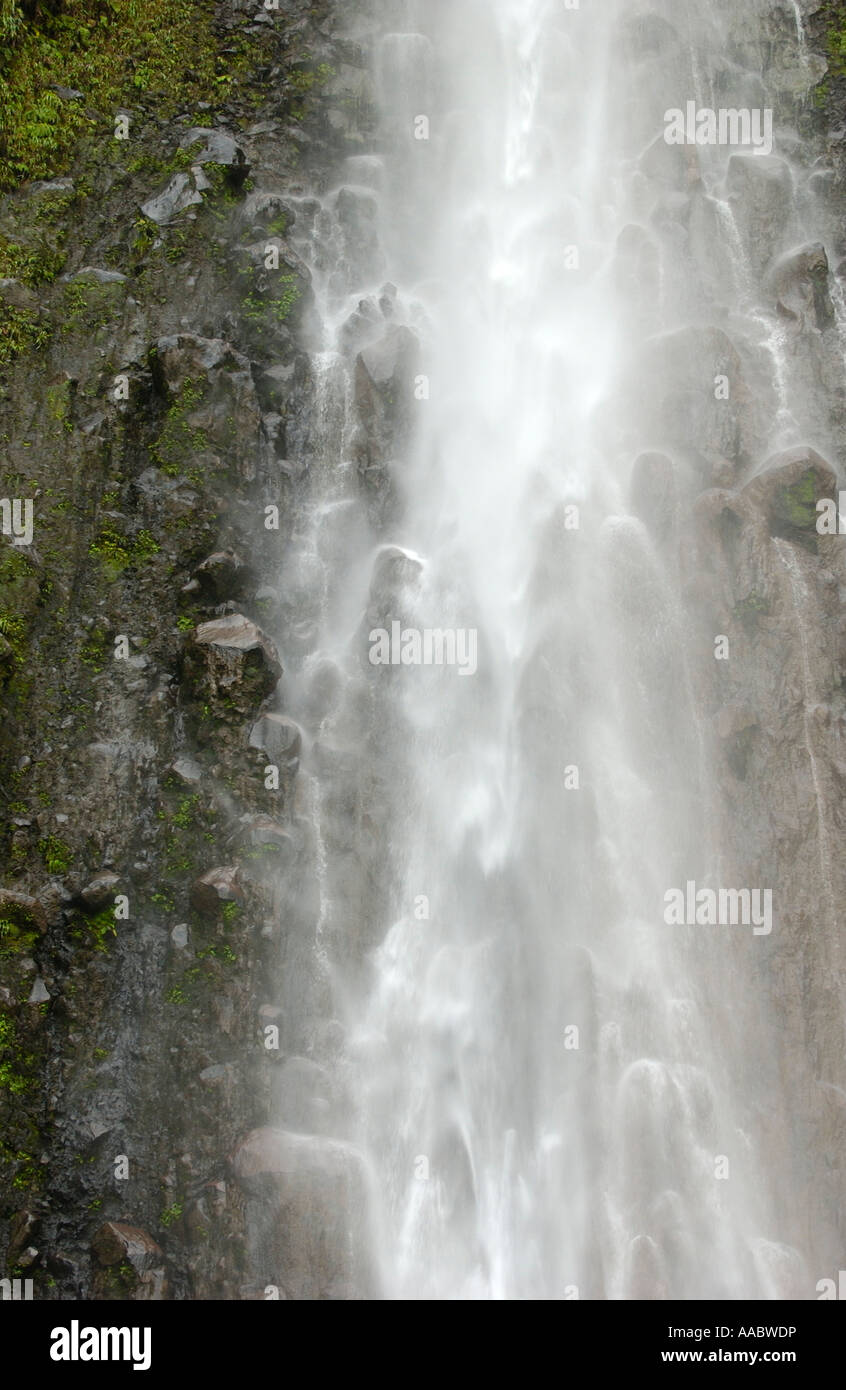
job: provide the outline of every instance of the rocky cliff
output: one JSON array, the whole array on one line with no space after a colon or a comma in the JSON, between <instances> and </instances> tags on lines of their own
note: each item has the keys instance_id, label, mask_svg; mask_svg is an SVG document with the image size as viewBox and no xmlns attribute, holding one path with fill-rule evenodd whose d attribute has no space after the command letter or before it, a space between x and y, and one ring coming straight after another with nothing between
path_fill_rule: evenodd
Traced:
<instances>
[{"instance_id":1,"label":"rocky cliff","mask_svg":"<svg viewBox=\"0 0 846 1390\"><path fill-rule=\"evenodd\" d=\"M350 1227L366 1198L356 1160L320 1119L344 1109L327 1065L340 1046L326 976L314 967L314 838L298 783L301 733L285 707L287 653L307 644L303 596L278 582L318 458L314 351L320 346L303 247L341 160L371 150L375 118L367 64L331 0L215 3L160 0L140 25L133 0L1 3L0 28L10 48L0 67L0 371L4 498L33 501L33 542L19 545L10 522L0 540L0 678L3 828L0 910L0 1238L7 1275L34 1277L39 1298L198 1298L355 1297L373 1287ZM769 1060L766 1095L792 1097L765 1116L774 1144L790 1148L793 1123L833 1157L821 1178L798 1151L788 1191L796 1244L826 1248L835 1270L846 1238L839 1202L846 1102L827 1060L843 1056L843 1013L829 982L838 963L837 906L843 900L844 562L839 540L816 535L814 500L836 492L842 461L800 448L754 469L743 444L757 389L753 381L737 391L738 410L702 420L698 467L677 496L660 455L638 461L633 501L701 622L701 651L718 632L744 657L728 668L706 661L694 673L717 777L709 831L725 863L774 888L799 929L776 937L761 969L765 1009L783 1018L783 1051ZM772 288L835 435L845 420L831 303L846 244L805 250L781 267ZM355 366L356 454L360 491L376 530L393 505L389 459L406 426L392 384L412 372L413 342ZM796 103L809 174L835 209L844 195L842 6L817 10L808 37L820 77L817 106ZM764 250L780 214L779 171L763 165L748 238ZM686 384L676 343L661 371L655 418L667 434ZM768 76L788 96L792 77L778 57L793 14L786 6L766 32ZM368 226L354 195L338 212L349 240L326 254L360 253ZM374 841L358 787L326 763L365 845ZM306 1150L270 1123L282 1105L292 1129L325 1136ZM694 344L722 372L733 355L727 337ZM173 36L163 53L153 20ZM390 308L363 304L365 319Z\"/></svg>"}]
</instances>

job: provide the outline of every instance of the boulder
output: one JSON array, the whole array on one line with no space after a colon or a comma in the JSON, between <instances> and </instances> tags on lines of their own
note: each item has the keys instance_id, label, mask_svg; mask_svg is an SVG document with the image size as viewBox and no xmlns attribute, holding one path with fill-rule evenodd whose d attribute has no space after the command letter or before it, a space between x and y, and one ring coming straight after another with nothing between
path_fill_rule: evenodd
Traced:
<instances>
[{"instance_id":1,"label":"boulder","mask_svg":"<svg viewBox=\"0 0 846 1390\"><path fill-rule=\"evenodd\" d=\"M85 886L81 891L79 896L84 906L88 909L95 912L105 907L113 901L120 880L118 876L110 872L106 872L99 875Z\"/></svg>"},{"instance_id":2,"label":"boulder","mask_svg":"<svg viewBox=\"0 0 846 1390\"><path fill-rule=\"evenodd\" d=\"M161 226L167 225L182 212L191 207L203 203L202 194L213 186L197 164L187 172L180 172L174 175L167 185L158 195L141 205L141 212L145 217Z\"/></svg>"},{"instance_id":3,"label":"boulder","mask_svg":"<svg viewBox=\"0 0 846 1390\"><path fill-rule=\"evenodd\" d=\"M353 1146L339 1140L268 1127L252 1130L238 1143L228 1159L233 1176L247 1197L249 1218L257 1249L262 1251L267 1280L286 1289L290 1297L306 1300L343 1300L374 1297L376 1284L370 1255L366 1172L362 1156Z\"/></svg>"},{"instance_id":4,"label":"boulder","mask_svg":"<svg viewBox=\"0 0 846 1390\"><path fill-rule=\"evenodd\" d=\"M816 538L816 527L819 515L816 504L823 498L835 499L837 495L837 477L831 465L813 449L807 446L797 446L770 457L742 490L740 499L755 511L765 516L772 535L813 544Z\"/></svg>"},{"instance_id":5,"label":"boulder","mask_svg":"<svg viewBox=\"0 0 846 1390\"><path fill-rule=\"evenodd\" d=\"M251 621L239 613L200 624L189 639L185 654L187 670L198 699L216 701L229 700L236 711L245 712L273 691L282 673L282 669L274 643Z\"/></svg>"},{"instance_id":6,"label":"boulder","mask_svg":"<svg viewBox=\"0 0 846 1390\"><path fill-rule=\"evenodd\" d=\"M249 172L250 167L243 149L229 133L221 129L203 128L192 128L186 134L181 142L182 148L187 149L200 142L203 146L201 152L193 156L195 166L211 163L228 168L238 183L243 182Z\"/></svg>"},{"instance_id":7,"label":"boulder","mask_svg":"<svg viewBox=\"0 0 846 1390\"><path fill-rule=\"evenodd\" d=\"M22 310L34 310L38 304L38 299L34 291L17 280L12 278L0 278L0 301L11 307Z\"/></svg>"},{"instance_id":8,"label":"boulder","mask_svg":"<svg viewBox=\"0 0 846 1390\"><path fill-rule=\"evenodd\" d=\"M47 917L43 906L38 899L12 890L0 888L0 918L11 920L15 926L24 931L36 930L43 935L47 930Z\"/></svg>"},{"instance_id":9,"label":"boulder","mask_svg":"<svg viewBox=\"0 0 846 1390\"><path fill-rule=\"evenodd\" d=\"M163 1252L150 1235L141 1228L122 1223L109 1221L99 1227L92 1238L91 1250L100 1265L104 1267L125 1263L130 1264L140 1276L163 1258Z\"/></svg>"},{"instance_id":10,"label":"boulder","mask_svg":"<svg viewBox=\"0 0 846 1390\"><path fill-rule=\"evenodd\" d=\"M252 727L249 742L250 746L265 751L273 762L280 765L293 766L299 761L302 745L302 734L298 725L285 715L275 712L271 712L263 715Z\"/></svg>"},{"instance_id":11,"label":"boulder","mask_svg":"<svg viewBox=\"0 0 846 1390\"><path fill-rule=\"evenodd\" d=\"M829 264L825 249L820 242L806 244L783 255L776 261L767 278L768 288L775 298L778 311L785 317L797 321L801 328L812 327L822 329L832 322L834 316L828 288Z\"/></svg>"},{"instance_id":12,"label":"boulder","mask_svg":"<svg viewBox=\"0 0 846 1390\"><path fill-rule=\"evenodd\" d=\"M785 227L792 207L793 181L789 165L778 156L747 153L733 153L729 159L726 183L729 200L738 223L745 237L749 253L758 266L763 267L770 258Z\"/></svg>"},{"instance_id":13,"label":"boulder","mask_svg":"<svg viewBox=\"0 0 846 1390\"><path fill-rule=\"evenodd\" d=\"M197 566L194 573L204 594L215 602L221 602L232 597L241 596L254 580L252 572L236 552L229 549L211 554Z\"/></svg>"},{"instance_id":14,"label":"boulder","mask_svg":"<svg viewBox=\"0 0 846 1390\"><path fill-rule=\"evenodd\" d=\"M193 883L190 892L190 904L201 916L214 917L224 903L234 902L240 905L244 903L245 898L239 866L219 866L208 871Z\"/></svg>"}]
</instances>

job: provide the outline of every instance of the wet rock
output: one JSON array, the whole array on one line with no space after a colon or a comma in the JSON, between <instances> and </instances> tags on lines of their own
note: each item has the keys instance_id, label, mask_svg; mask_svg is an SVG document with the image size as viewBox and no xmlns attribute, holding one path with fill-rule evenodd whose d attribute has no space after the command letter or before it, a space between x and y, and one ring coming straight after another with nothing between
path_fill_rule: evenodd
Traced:
<instances>
[{"instance_id":1,"label":"wet rock","mask_svg":"<svg viewBox=\"0 0 846 1390\"><path fill-rule=\"evenodd\" d=\"M190 171L176 173L161 193L141 205L141 211L145 217L162 226L166 225L182 212L193 206L202 204L202 194L213 186L197 164Z\"/></svg>"},{"instance_id":2,"label":"wet rock","mask_svg":"<svg viewBox=\"0 0 846 1390\"><path fill-rule=\"evenodd\" d=\"M741 499L756 512L766 517L771 534L800 542L815 548L818 514L816 503L823 498L837 498L837 479L834 469L816 451L807 446L799 446L772 456L742 490Z\"/></svg>"},{"instance_id":3,"label":"wet rock","mask_svg":"<svg viewBox=\"0 0 846 1390\"><path fill-rule=\"evenodd\" d=\"M203 593L217 603L226 599L241 596L254 582L255 577L250 569L232 549L214 553L203 560L194 572Z\"/></svg>"},{"instance_id":4,"label":"wet rock","mask_svg":"<svg viewBox=\"0 0 846 1390\"><path fill-rule=\"evenodd\" d=\"M775 297L778 311L787 318L797 321L801 328L814 327L822 330L831 323L834 316L828 288L829 262L822 243L809 243L782 256L774 265L768 277L768 286Z\"/></svg>"},{"instance_id":5,"label":"wet rock","mask_svg":"<svg viewBox=\"0 0 846 1390\"><path fill-rule=\"evenodd\" d=\"M190 892L191 906L204 917L215 917L223 904L229 902L244 904L245 898L239 866L220 866L208 871L193 883Z\"/></svg>"},{"instance_id":6,"label":"wet rock","mask_svg":"<svg viewBox=\"0 0 846 1390\"><path fill-rule=\"evenodd\" d=\"M118 284L125 283L128 277L122 273L98 267L86 266L66 278L71 282L76 282L82 280L88 280L100 284Z\"/></svg>"},{"instance_id":7,"label":"wet rock","mask_svg":"<svg viewBox=\"0 0 846 1390\"><path fill-rule=\"evenodd\" d=\"M32 310L38 307L38 299L34 291L17 280L12 278L1 278L0 283L0 302L21 310Z\"/></svg>"},{"instance_id":8,"label":"wet rock","mask_svg":"<svg viewBox=\"0 0 846 1390\"><path fill-rule=\"evenodd\" d=\"M208 452L208 467L220 463L212 451L235 464L242 477L250 481L255 475L260 449L261 413L248 358L225 340L185 333L159 338L151 362L153 377L159 390L168 398L171 422L175 418L195 441L200 437L200 450L193 446L186 456L165 434L159 442L158 453L170 466L198 468ZM176 447L175 455L167 452Z\"/></svg>"},{"instance_id":9,"label":"wet rock","mask_svg":"<svg viewBox=\"0 0 846 1390\"><path fill-rule=\"evenodd\" d=\"M383 255L377 230L378 212L378 200L370 189L346 186L340 189L336 197L337 216L344 240L344 254L357 277L364 280L380 277L383 271Z\"/></svg>"},{"instance_id":10,"label":"wet rock","mask_svg":"<svg viewBox=\"0 0 846 1390\"><path fill-rule=\"evenodd\" d=\"M265 713L253 726L249 738L250 747L261 749L267 753L273 762L290 766L298 762L302 746L302 734L298 725L286 716L275 712Z\"/></svg>"},{"instance_id":11,"label":"wet rock","mask_svg":"<svg viewBox=\"0 0 846 1390\"><path fill-rule=\"evenodd\" d=\"M286 1059L274 1077L273 1086L273 1112L284 1126L299 1133L325 1133L327 1129L332 1098L332 1085L328 1072L310 1059L294 1056Z\"/></svg>"},{"instance_id":12,"label":"wet rock","mask_svg":"<svg viewBox=\"0 0 846 1390\"><path fill-rule=\"evenodd\" d=\"M9 1229L9 1241L5 1258L10 1266L17 1263L17 1257L20 1251L27 1247L31 1238L37 1231L40 1219L37 1213L31 1209L25 1208L15 1213L10 1222Z\"/></svg>"},{"instance_id":13,"label":"wet rock","mask_svg":"<svg viewBox=\"0 0 846 1390\"><path fill-rule=\"evenodd\" d=\"M754 443L753 422L747 406L749 394L740 357L729 337L718 328L692 327L657 335L646 342L640 359L630 370L622 388L633 417L639 419L638 443L644 431L660 445L685 454L705 480L710 472L709 458L718 457L736 461L746 456ZM729 399L718 398L714 390L717 377L728 382ZM691 452L692 443L698 448L695 458Z\"/></svg>"},{"instance_id":14,"label":"wet rock","mask_svg":"<svg viewBox=\"0 0 846 1390\"><path fill-rule=\"evenodd\" d=\"M187 132L181 143L185 149L202 142L203 148L200 153L193 155L194 163L201 166L206 163L212 163L229 168L237 177L237 182L243 182L249 172L250 167L244 151L231 134L221 129L203 128L193 128Z\"/></svg>"},{"instance_id":15,"label":"wet rock","mask_svg":"<svg viewBox=\"0 0 846 1390\"><path fill-rule=\"evenodd\" d=\"M391 324L379 339L360 352L356 360L354 382L355 402L362 428L353 448L359 471L372 488L381 491L387 480L387 464L400 447L410 425L415 371L419 353L416 337L406 328Z\"/></svg>"},{"instance_id":16,"label":"wet rock","mask_svg":"<svg viewBox=\"0 0 846 1390\"><path fill-rule=\"evenodd\" d=\"M235 1071L231 1064L214 1064L200 1072L199 1079L204 1086L217 1086L234 1079Z\"/></svg>"},{"instance_id":17,"label":"wet rock","mask_svg":"<svg viewBox=\"0 0 846 1390\"><path fill-rule=\"evenodd\" d=\"M788 164L777 156L733 153L729 159L726 183L729 197L736 218L745 236L749 253L758 266L764 266L770 258L787 223L792 203L792 175Z\"/></svg>"},{"instance_id":18,"label":"wet rock","mask_svg":"<svg viewBox=\"0 0 846 1390\"><path fill-rule=\"evenodd\" d=\"M230 1156L231 1172L248 1199L253 1243L269 1281L285 1288L291 1297L303 1299L339 1299L370 1296L375 1284L369 1265L365 1169L360 1153L349 1144L320 1136L309 1136L271 1128L260 1128L244 1136Z\"/></svg>"},{"instance_id":19,"label":"wet rock","mask_svg":"<svg viewBox=\"0 0 846 1390\"><path fill-rule=\"evenodd\" d=\"M631 484L631 502L634 510L656 540L663 541L672 533L676 521L678 502L674 468L670 459L665 455L657 453L644 453L637 458L634 465Z\"/></svg>"},{"instance_id":20,"label":"wet rock","mask_svg":"<svg viewBox=\"0 0 846 1390\"><path fill-rule=\"evenodd\" d=\"M202 766L191 758L180 758L171 765L169 772L185 785L194 786L201 782L203 775Z\"/></svg>"},{"instance_id":21,"label":"wet rock","mask_svg":"<svg viewBox=\"0 0 846 1390\"><path fill-rule=\"evenodd\" d=\"M288 829L270 816L244 814L240 819L236 840L243 848L259 851L265 850L270 855L269 868L276 872L293 862L297 853L297 843Z\"/></svg>"},{"instance_id":22,"label":"wet rock","mask_svg":"<svg viewBox=\"0 0 846 1390\"><path fill-rule=\"evenodd\" d=\"M187 672L198 699L216 701L230 700L238 710L246 711L272 692L283 671L275 647L268 637L250 620L238 613L229 616L201 624L189 640L185 656Z\"/></svg>"},{"instance_id":23,"label":"wet rock","mask_svg":"<svg viewBox=\"0 0 846 1390\"><path fill-rule=\"evenodd\" d=\"M35 930L43 935L47 930L48 923L44 907L38 899L12 890L0 888L0 915L12 921L20 930L27 931Z\"/></svg>"},{"instance_id":24,"label":"wet rock","mask_svg":"<svg viewBox=\"0 0 846 1390\"><path fill-rule=\"evenodd\" d=\"M113 873L106 872L93 879L81 891L79 896L86 909L96 912L113 902L115 894L120 882L119 877Z\"/></svg>"},{"instance_id":25,"label":"wet rock","mask_svg":"<svg viewBox=\"0 0 846 1390\"><path fill-rule=\"evenodd\" d=\"M107 1267L128 1262L139 1275L144 1273L164 1257L162 1250L148 1233L140 1228L122 1223L109 1221L100 1226L91 1239L91 1249L100 1266Z\"/></svg>"}]
</instances>

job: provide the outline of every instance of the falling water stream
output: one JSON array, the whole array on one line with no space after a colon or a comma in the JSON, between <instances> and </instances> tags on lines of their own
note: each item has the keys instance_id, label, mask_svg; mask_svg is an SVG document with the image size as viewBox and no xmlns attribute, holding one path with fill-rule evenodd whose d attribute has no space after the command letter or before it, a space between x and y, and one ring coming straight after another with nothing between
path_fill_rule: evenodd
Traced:
<instances>
[{"instance_id":1,"label":"falling water stream","mask_svg":"<svg viewBox=\"0 0 846 1390\"><path fill-rule=\"evenodd\" d=\"M631 503L634 459L657 448L686 463L705 447L696 432L715 400L710 330L739 342L757 392L747 423L757 460L795 443L830 444L781 322L761 290L764 270L750 222L742 160L754 160L778 188L779 251L817 235L805 186L776 137L772 155L665 144L667 108L762 105L764 0L747 3L739 26L733 0L642 5L633 0L383 0L350 27L371 48L381 130L375 150L349 161L338 187L297 219L322 325L315 353L319 408L311 442L311 496L280 584L302 620L302 646L289 675L290 702L306 730L300 806L318 834L317 972L343 1013L350 1131L372 1174L371 1232L380 1295L396 1299L781 1298L808 1256L783 1241L755 1106L774 1024L757 1014L755 978L759 942L743 927L702 934L664 924L664 892L687 881L721 882L713 794L688 646L689 617L677 559L659 549ZM407 423L389 468L390 501L364 502L353 363L362 351L373 373L409 349ZM417 629L474 630L478 668L370 665L368 631L392 620ZM657 436L648 373L686 354L675 438ZM354 921L368 946L366 970L356 969L343 943ZM797 9L795 66L804 62L804 29Z\"/></svg>"}]
</instances>

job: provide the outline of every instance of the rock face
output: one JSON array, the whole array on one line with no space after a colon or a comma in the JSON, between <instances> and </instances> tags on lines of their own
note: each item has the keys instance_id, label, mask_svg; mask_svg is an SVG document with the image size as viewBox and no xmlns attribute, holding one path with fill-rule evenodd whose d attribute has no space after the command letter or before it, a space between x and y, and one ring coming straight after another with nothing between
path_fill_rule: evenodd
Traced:
<instances>
[{"instance_id":1,"label":"rock face","mask_svg":"<svg viewBox=\"0 0 846 1390\"><path fill-rule=\"evenodd\" d=\"M361 1157L352 1146L339 1141L262 1127L249 1133L234 1149L230 1162L233 1176L246 1195L252 1214L253 1258L269 1284L277 1286L289 1299L345 1300L373 1296L374 1284L363 1253L368 1247L361 1224L366 1202L366 1185Z\"/></svg>"},{"instance_id":2,"label":"rock face","mask_svg":"<svg viewBox=\"0 0 846 1390\"><path fill-rule=\"evenodd\" d=\"M103 113L103 139L71 151L64 178L32 179L0 193L0 425L14 496L37 498L34 544L25 550L0 537L0 781L6 794L0 881L0 1252L7 1271L26 1265L40 1299L260 1296L272 1273L285 1286L286 1271L252 1255L258 1239L239 1184L223 1180L226 1153L255 1125L270 1117L271 1078L288 1056L307 1052L328 1006L307 964L307 933L314 930L314 848L296 798L301 736L280 695L272 713L262 703L274 692L295 621L273 589L291 532L305 505L314 391L308 348L310 287L299 250L320 207L302 194L359 150L372 113L363 58L354 43L335 38L333 6L283 0L273 14L251 4L215 5L209 71L223 72L237 49L237 74L199 99L193 58L179 54L185 89L155 97L156 119L138 84L125 93L130 139L112 140L113 105ZM352 1274L333 1273L310 1211L287 1202L286 1238L303 1255L290 1287L333 1290ZM360 1181L360 1170L341 1145L300 1165L314 1180L328 1221L333 1194ZM271 1009L279 1048L265 1050L261 1008ZM359 216L351 204L348 221L351 255ZM346 73L333 96L328 75Z\"/></svg>"},{"instance_id":3,"label":"rock face","mask_svg":"<svg viewBox=\"0 0 846 1390\"><path fill-rule=\"evenodd\" d=\"M229 617L214 620L198 625L186 656L186 670L198 700L207 700L216 706L226 699L245 713L273 691L282 671L274 645L256 625L242 614L235 614Z\"/></svg>"},{"instance_id":4,"label":"rock face","mask_svg":"<svg viewBox=\"0 0 846 1390\"><path fill-rule=\"evenodd\" d=\"M313 942L360 977L372 929L371 898L394 891L383 860L398 796L354 739L368 717L390 738L382 710L325 655L283 673L279 653L308 651L324 599L315 552L336 553L363 518L390 542L419 371L419 343L398 317L377 237L379 161L371 159L373 94L362 51L342 31L342 5L281 0L277 12L240 0L215 6L219 59L242 55L214 108L186 92L171 115L150 116L151 93L129 90L132 140L80 146L62 178L29 180L0 194L0 245L19 249L0 285L0 431L16 495L38 498L36 542L26 553L0 538L0 783L5 791L0 900L0 1273L26 1267L41 1299L263 1298L269 1284L285 1298L335 1299L379 1295L368 1240L368 1175L350 1133L332 989ZM773 938L759 972L762 1012L782 1020L782 1042L763 1079L764 1095L790 1095L794 1112L773 1103L763 1123L776 1147L799 1125L832 1160L822 1176L797 1152L793 1186L776 1195L798 1245L813 1227L830 1272L841 1267L846 1236L841 1193L846 1107L832 1059L845 1052L838 979L844 866L846 627L843 547L814 529L815 501L836 494L843 466L812 429L797 431L807 442L764 460L759 443L779 402L756 353L732 337L719 264L689 326L651 337L641 365L612 389L644 406L647 439L618 433L608 411L607 457L631 459L630 519L609 538L609 576L636 637L650 629L657 566L667 567L690 619L688 659L714 782L713 818L727 881L739 869L770 885L796 929ZM662 200L620 236L613 272L621 294L639 286L638 312L647 324L660 291L655 248L666 233L705 257L722 195L822 417L843 437L842 353L832 328L833 274L846 245L809 243L785 220L797 177L820 197L843 196L846 168L839 136L828 168L774 157L733 156L724 189L705 189L692 154L650 134L632 176L653 180ZM352 308L342 336L354 368L344 453L360 482L359 505L321 518L312 545L313 477L326 463L312 352L321 346L302 249L331 218L331 257L376 289ZM420 558L388 542L374 553L365 626L396 618L423 573ZM643 61L663 62L685 44L671 24L646 13L627 22L625 39ZM643 1238L632 1247L627 1288L634 1298L665 1294L655 1249ZM653 756L680 747L677 710L661 709ZM773 64L793 14L773 8L766 46ZM727 633L736 660L721 668L711 658L714 633ZM833 73L830 127L839 127L846 78ZM314 797L323 798L333 835L317 844ZM663 645L642 658L674 669L680 655ZM720 376L732 384L728 400L700 388Z\"/></svg>"}]
</instances>

